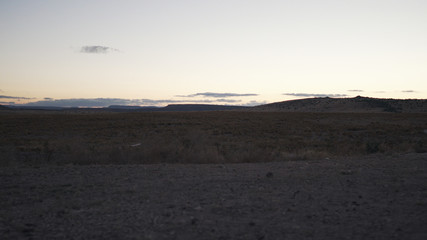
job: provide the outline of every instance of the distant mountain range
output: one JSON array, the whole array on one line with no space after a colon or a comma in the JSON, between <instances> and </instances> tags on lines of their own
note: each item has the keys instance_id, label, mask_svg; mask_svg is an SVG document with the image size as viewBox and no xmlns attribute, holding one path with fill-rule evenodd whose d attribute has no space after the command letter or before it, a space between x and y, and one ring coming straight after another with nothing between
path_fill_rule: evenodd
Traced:
<instances>
[{"instance_id":1,"label":"distant mountain range","mask_svg":"<svg viewBox=\"0 0 427 240\"><path fill-rule=\"evenodd\" d=\"M384 99L364 97L359 96L354 98L312 98L279 102L263 105L252 107L250 111L271 111L294 112L427 112L427 100L425 99L420 100L416 99L400 100L402 99Z\"/></svg>"},{"instance_id":2,"label":"distant mountain range","mask_svg":"<svg viewBox=\"0 0 427 240\"><path fill-rule=\"evenodd\" d=\"M124 110L145 111L199 111L216 111L233 110L246 108L247 107L239 106L219 105L197 104L171 104L164 107L152 107L129 106L113 105L108 107L108 109L113 110Z\"/></svg>"},{"instance_id":3,"label":"distant mountain range","mask_svg":"<svg viewBox=\"0 0 427 240\"><path fill-rule=\"evenodd\" d=\"M196 104L172 104L165 107L145 106L132 106L114 105L103 108L71 108L55 107L33 106L4 106L0 105L0 110L10 109L21 110L40 110L63 111L87 111L94 112L98 111L119 112L166 112L189 111L223 111L228 110L251 111L286 112L406 112L420 112L427 113L427 99L410 99L406 100L396 99L384 99L364 97L359 96L354 98L311 98L279 102L251 107L238 106L218 105Z\"/></svg>"},{"instance_id":4,"label":"distant mountain range","mask_svg":"<svg viewBox=\"0 0 427 240\"><path fill-rule=\"evenodd\" d=\"M5 109L14 110L37 110L60 111L90 111L94 112L98 111L119 112L163 112L192 111L217 111L234 110L247 108L247 107L240 106L218 105L198 104L171 104L165 107L145 106L136 106L116 105L112 105L108 107L100 108L86 108L64 107L38 106L22 106L16 105L4 106L0 105L0 110L7 110Z\"/></svg>"}]
</instances>

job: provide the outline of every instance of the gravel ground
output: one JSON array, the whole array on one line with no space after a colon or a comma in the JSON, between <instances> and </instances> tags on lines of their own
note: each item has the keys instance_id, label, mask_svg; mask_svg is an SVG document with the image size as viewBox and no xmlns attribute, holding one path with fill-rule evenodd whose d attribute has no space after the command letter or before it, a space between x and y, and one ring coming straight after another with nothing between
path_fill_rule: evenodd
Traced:
<instances>
[{"instance_id":1,"label":"gravel ground","mask_svg":"<svg viewBox=\"0 0 427 240\"><path fill-rule=\"evenodd\" d=\"M390 156L376 155L360 158L244 164L190 164L66 166L48 166L37 168L0 168L0 239L7 239L423 239L427 239L427 153Z\"/></svg>"}]
</instances>

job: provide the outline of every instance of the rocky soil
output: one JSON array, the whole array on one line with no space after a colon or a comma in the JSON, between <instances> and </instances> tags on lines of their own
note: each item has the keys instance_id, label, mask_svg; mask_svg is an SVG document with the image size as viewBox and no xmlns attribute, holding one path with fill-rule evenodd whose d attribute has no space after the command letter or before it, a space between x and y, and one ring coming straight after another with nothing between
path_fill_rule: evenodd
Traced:
<instances>
[{"instance_id":1,"label":"rocky soil","mask_svg":"<svg viewBox=\"0 0 427 240\"><path fill-rule=\"evenodd\" d=\"M388 156L376 155L360 158L348 158L245 164L190 164L55 166L48 166L36 168L0 168L0 239L7 239L306 239L427 239L427 153Z\"/></svg>"}]
</instances>

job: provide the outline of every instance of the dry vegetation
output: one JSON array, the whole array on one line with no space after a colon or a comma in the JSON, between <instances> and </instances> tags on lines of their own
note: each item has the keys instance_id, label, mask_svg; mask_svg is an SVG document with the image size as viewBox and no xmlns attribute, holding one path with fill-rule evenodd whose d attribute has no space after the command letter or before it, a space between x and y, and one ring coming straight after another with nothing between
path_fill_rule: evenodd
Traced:
<instances>
[{"instance_id":1,"label":"dry vegetation","mask_svg":"<svg viewBox=\"0 0 427 240\"><path fill-rule=\"evenodd\" d=\"M336 156L354 156L378 153L386 154L427 151L427 113L308 113L246 112L229 111L217 112L106 113L26 112L7 112L0 113L0 166L26 166L76 164L115 164L138 163L221 163L279 161L306 159L318 159Z\"/></svg>"}]
</instances>

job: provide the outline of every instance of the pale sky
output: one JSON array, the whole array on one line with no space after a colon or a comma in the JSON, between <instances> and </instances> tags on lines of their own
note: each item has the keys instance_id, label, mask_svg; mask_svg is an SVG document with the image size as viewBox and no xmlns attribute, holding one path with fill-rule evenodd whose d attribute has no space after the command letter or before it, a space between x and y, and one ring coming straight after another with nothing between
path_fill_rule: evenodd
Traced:
<instances>
[{"instance_id":1,"label":"pale sky","mask_svg":"<svg viewBox=\"0 0 427 240\"><path fill-rule=\"evenodd\" d=\"M67 105L73 102L96 101L111 104L150 105L166 105L170 103L200 103L238 105L257 104L318 96L347 97L361 96L385 98L427 98L427 0L303 0L288 1L214 0L154 0L150 1L62 0L0 0L0 104L17 104L31 102L41 105Z\"/></svg>"}]
</instances>

